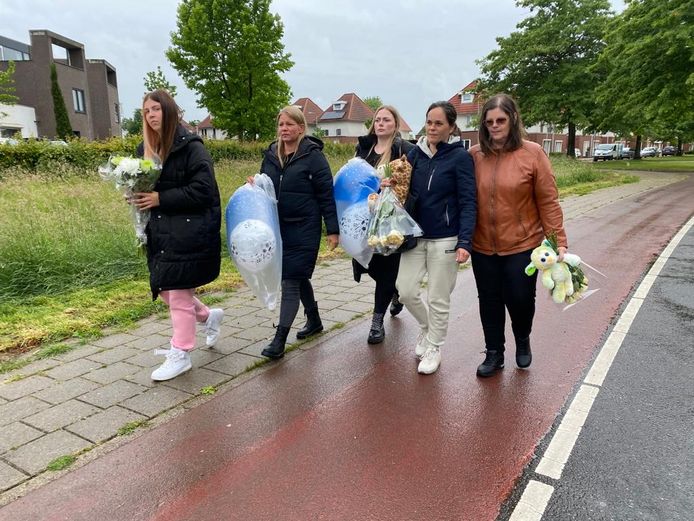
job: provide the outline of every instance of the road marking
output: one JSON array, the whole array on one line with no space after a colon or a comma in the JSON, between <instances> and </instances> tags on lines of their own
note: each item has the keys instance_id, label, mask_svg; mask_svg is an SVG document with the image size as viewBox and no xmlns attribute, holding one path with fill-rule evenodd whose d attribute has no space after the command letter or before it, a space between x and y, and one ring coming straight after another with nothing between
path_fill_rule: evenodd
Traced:
<instances>
[{"instance_id":1,"label":"road marking","mask_svg":"<svg viewBox=\"0 0 694 521\"><path fill-rule=\"evenodd\" d=\"M660 255L640 284L609 335L556 430L535 470L536 473L556 480L560 478L594 402L613 362L640 308L663 267L675 249L694 224L694 216L677 233ZM552 486L534 480L530 480L513 511L509 521L540 521L554 490Z\"/></svg>"}]
</instances>

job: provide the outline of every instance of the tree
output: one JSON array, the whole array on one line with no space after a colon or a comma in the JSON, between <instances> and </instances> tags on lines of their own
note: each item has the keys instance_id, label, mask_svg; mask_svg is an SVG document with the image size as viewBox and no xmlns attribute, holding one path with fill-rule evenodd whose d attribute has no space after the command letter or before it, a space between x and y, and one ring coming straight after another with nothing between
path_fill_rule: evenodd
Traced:
<instances>
[{"instance_id":1,"label":"tree","mask_svg":"<svg viewBox=\"0 0 694 521\"><path fill-rule=\"evenodd\" d=\"M587 125L595 105L593 92L596 80L595 74L590 71L604 45L603 38L611 13L608 0L518 0L515 4L535 14L516 25L519 30L506 37L497 38L498 48L478 62L483 76L478 89L483 93L490 94L503 91L513 95L518 102L525 122L530 125L542 122L568 128L568 156L574 156L576 127Z\"/></svg>"},{"instance_id":2,"label":"tree","mask_svg":"<svg viewBox=\"0 0 694 521\"><path fill-rule=\"evenodd\" d=\"M377 96L371 96L363 99L364 103L371 108L371 110L375 112L378 108L382 106L383 104L382 100ZM364 123L366 128L369 129L372 123L373 118L368 118Z\"/></svg>"},{"instance_id":3,"label":"tree","mask_svg":"<svg viewBox=\"0 0 694 521\"><path fill-rule=\"evenodd\" d=\"M174 99L176 95L176 87L167 81L159 65L155 71L147 72L143 80L146 91L145 94L158 89L167 91Z\"/></svg>"},{"instance_id":4,"label":"tree","mask_svg":"<svg viewBox=\"0 0 694 521\"><path fill-rule=\"evenodd\" d=\"M51 63L50 70L51 88L56 124L56 137L63 139L67 139L74 135L72 129L64 99L58 83L56 66L55 63Z\"/></svg>"},{"instance_id":5,"label":"tree","mask_svg":"<svg viewBox=\"0 0 694 521\"><path fill-rule=\"evenodd\" d=\"M284 30L279 16L269 13L270 0L182 0L178 8L177 29L171 35L172 45L165 54L190 89L198 93L198 104L208 109L214 116L215 126L243 139L269 138L275 135L275 118L280 108L289 102L290 88L278 73L288 71L293 64L281 41Z\"/></svg>"},{"instance_id":6,"label":"tree","mask_svg":"<svg viewBox=\"0 0 694 521\"><path fill-rule=\"evenodd\" d=\"M128 135L136 135L142 133L143 126L143 122L141 109L135 109L135 110L132 118L123 118L121 126L123 130L125 130Z\"/></svg>"},{"instance_id":7,"label":"tree","mask_svg":"<svg viewBox=\"0 0 694 521\"><path fill-rule=\"evenodd\" d=\"M694 39L694 12L691 0L632 0L610 26L606 36L606 45L595 68L605 77L597 89L596 96L603 116L595 123L601 127L612 126L624 131L677 141L680 151L682 141L694 139L694 64L694 56L691 51L691 43Z\"/></svg>"},{"instance_id":8,"label":"tree","mask_svg":"<svg viewBox=\"0 0 694 521\"><path fill-rule=\"evenodd\" d=\"M0 103L7 105L12 105L17 104L18 98L15 94L16 89L15 88L14 79L15 65L14 61L9 61L6 71L0 71Z\"/></svg>"}]
</instances>

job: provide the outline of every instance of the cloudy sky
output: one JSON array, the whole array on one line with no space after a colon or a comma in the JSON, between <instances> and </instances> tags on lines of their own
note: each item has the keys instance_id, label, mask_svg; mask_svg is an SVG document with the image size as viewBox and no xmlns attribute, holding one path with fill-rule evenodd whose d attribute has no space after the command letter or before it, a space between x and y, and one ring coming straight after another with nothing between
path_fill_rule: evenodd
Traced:
<instances>
[{"instance_id":1,"label":"cloudy sky","mask_svg":"<svg viewBox=\"0 0 694 521\"><path fill-rule=\"evenodd\" d=\"M448 98L476 77L479 71L475 61L485 56L496 47L495 37L508 35L529 12L516 6L514 0L440 0L436 2L419 0L273 0L271 10L281 16L285 27L284 44L296 64L285 76L294 97L310 97L324 109L344 93L354 92L361 97L378 96L386 103L396 106L413 129L421 127L429 102ZM170 45L170 33L175 30L177 0L103 0L0 0L0 35L29 44L29 29L47 29L84 44L87 58L105 59L116 68L123 116L130 116L139 105L144 92L143 77L160 65L167 79L178 88L177 100L188 120L205 118L207 111L197 106L195 93L187 90L163 54ZM611 0L612 7L619 12L624 8L623 0Z\"/></svg>"}]
</instances>

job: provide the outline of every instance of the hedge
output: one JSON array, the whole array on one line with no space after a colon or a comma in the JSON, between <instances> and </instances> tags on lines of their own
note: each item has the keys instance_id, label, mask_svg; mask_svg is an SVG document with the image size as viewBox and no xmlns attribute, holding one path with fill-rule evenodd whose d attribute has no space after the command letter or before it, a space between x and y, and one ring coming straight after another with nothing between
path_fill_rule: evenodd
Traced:
<instances>
[{"instance_id":1,"label":"hedge","mask_svg":"<svg viewBox=\"0 0 694 521\"><path fill-rule=\"evenodd\" d=\"M67 169L88 172L92 172L111 155L135 155L137 144L142 140L138 135L125 138L113 138L103 141L87 141L79 139L71 140L67 146L39 140L29 140L16 145L0 144L0 172L6 170L5 174L20 171L59 175ZM268 146L269 142L240 142L232 140L207 140L205 144L215 162L223 160L243 160L260 161L263 152ZM326 142L324 148L326 155L333 157L348 158L354 155L354 145Z\"/></svg>"}]
</instances>

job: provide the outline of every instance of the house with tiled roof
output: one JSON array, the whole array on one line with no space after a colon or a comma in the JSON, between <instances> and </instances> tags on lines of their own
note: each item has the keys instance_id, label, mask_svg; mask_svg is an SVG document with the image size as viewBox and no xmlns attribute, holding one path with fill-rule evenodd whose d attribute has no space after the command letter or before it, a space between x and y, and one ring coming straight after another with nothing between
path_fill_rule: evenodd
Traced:
<instances>
[{"instance_id":1,"label":"house with tiled roof","mask_svg":"<svg viewBox=\"0 0 694 521\"><path fill-rule=\"evenodd\" d=\"M212 116L208 114L208 116L197 125L197 134L206 139L222 140L227 138L226 131L216 128L213 124L213 120Z\"/></svg>"},{"instance_id":2,"label":"house with tiled roof","mask_svg":"<svg viewBox=\"0 0 694 521\"><path fill-rule=\"evenodd\" d=\"M317 123L323 111L317 104L307 97L302 97L293 102L292 105L300 108L307 122L306 135L313 135L317 127Z\"/></svg>"},{"instance_id":3,"label":"house with tiled roof","mask_svg":"<svg viewBox=\"0 0 694 521\"><path fill-rule=\"evenodd\" d=\"M478 143L478 127L480 123L481 113L485 100L481 99L476 92L477 82L473 81L454 94L448 101L456 108L458 127L461 131L461 139L467 148ZM548 154L552 152L566 154L568 142L568 130L545 123L541 123L526 127L527 139L541 145ZM575 147L581 156L591 156L594 149L599 143L611 143L615 141L614 133L596 134L584 134L577 128L575 142Z\"/></svg>"},{"instance_id":4,"label":"house with tiled roof","mask_svg":"<svg viewBox=\"0 0 694 521\"><path fill-rule=\"evenodd\" d=\"M318 127L323 131L325 140L330 140L336 142L351 142L356 143L357 137L365 134L367 130L365 123L369 120L373 118L373 110L367 105L354 93L348 93L343 95L322 113L318 120Z\"/></svg>"}]
</instances>

